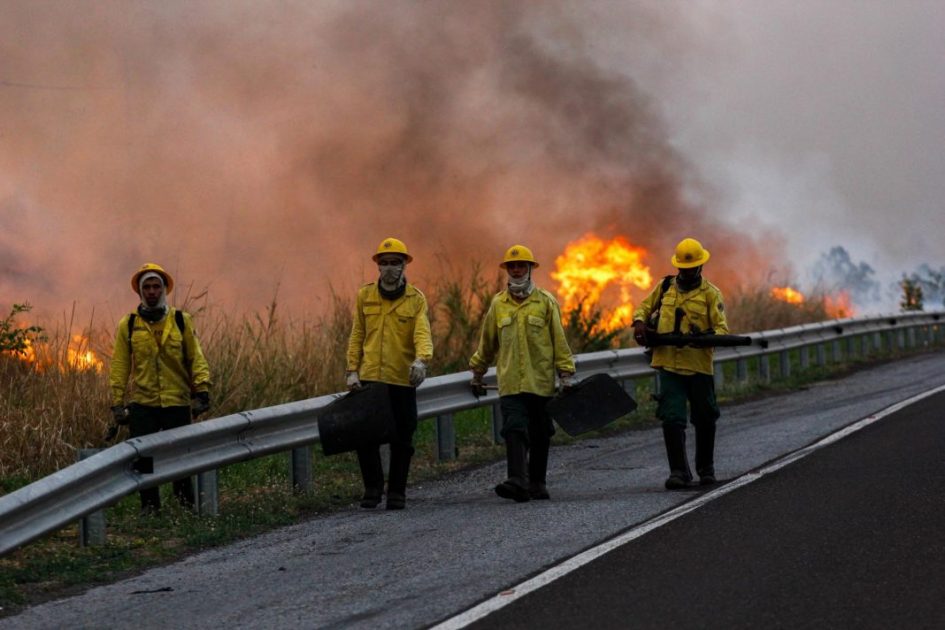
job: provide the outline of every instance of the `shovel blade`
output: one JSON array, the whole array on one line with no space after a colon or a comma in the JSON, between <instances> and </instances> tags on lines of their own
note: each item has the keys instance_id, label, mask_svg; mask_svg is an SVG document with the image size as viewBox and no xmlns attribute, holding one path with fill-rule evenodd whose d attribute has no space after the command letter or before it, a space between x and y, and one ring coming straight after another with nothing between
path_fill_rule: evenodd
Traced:
<instances>
[{"instance_id":1,"label":"shovel blade","mask_svg":"<svg viewBox=\"0 0 945 630\"><path fill-rule=\"evenodd\" d=\"M383 383L371 382L364 384L361 389L351 391L324 408L318 419L319 437L324 455L330 455L351 451L366 446L389 443L393 437L395 424L387 385Z\"/></svg>"},{"instance_id":2,"label":"shovel blade","mask_svg":"<svg viewBox=\"0 0 945 630\"><path fill-rule=\"evenodd\" d=\"M605 426L636 409L637 404L616 380L606 374L595 374L582 380L568 391L552 399L547 405L546 409L554 421L569 435L573 437Z\"/></svg>"}]
</instances>

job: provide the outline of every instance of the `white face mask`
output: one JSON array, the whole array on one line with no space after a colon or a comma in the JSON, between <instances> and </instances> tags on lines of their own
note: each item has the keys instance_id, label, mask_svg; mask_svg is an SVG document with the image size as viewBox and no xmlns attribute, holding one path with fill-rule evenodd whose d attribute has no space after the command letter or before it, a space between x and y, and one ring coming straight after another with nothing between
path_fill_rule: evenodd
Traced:
<instances>
[{"instance_id":1,"label":"white face mask","mask_svg":"<svg viewBox=\"0 0 945 630\"><path fill-rule=\"evenodd\" d=\"M521 277L516 279L510 275L508 277L508 287L511 294L517 298L524 298L530 295L534 288L531 278L531 268L529 267L528 273Z\"/></svg>"}]
</instances>

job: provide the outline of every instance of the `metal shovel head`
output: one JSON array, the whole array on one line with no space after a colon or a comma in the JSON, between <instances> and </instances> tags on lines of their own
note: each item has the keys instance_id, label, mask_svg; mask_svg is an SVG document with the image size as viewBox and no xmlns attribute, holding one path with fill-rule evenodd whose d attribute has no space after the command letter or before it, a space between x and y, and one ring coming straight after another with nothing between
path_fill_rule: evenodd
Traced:
<instances>
[{"instance_id":1,"label":"metal shovel head","mask_svg":"<svg viewBox=\"0 0 945 630\"><path fill-rule=\"evenodd\" d=\"M601 428L636 409L637 404L616 380L607 374L595 374L582 380L568 391L552 399L546 406L546 410L555 422L570 436L575 436Z\"/></svg>"},{"instance_id":2,"label":"metal shovel head","mask_svg":"<svg viewBox=\"0 0 945 630\"><path fill-rule=\"evenodd\" d=\"M390 442L394 432L395 424L388 391L388 386L383 383L372 382L363 384L361 389L351 391L324 408L318 419L319 438L324 454L329 455L355 450L363 446L377 445Z\"/></svg>"}]
</instances>

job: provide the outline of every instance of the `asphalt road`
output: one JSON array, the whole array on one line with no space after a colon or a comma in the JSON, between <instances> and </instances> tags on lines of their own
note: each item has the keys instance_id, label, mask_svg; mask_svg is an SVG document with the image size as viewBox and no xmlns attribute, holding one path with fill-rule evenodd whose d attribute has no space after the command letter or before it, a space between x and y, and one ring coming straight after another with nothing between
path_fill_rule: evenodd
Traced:
<instances>
[{"instance_id":1,"label":"asphalt road","mask_svg":"<svg viewBox=\"0 0 945 630\"><path fill-rule=\"evenodd\" d=\"M504 477L504 463L481 468L408 489L408 509L402 512L366 511L356 507L193 556L182 561L1 619L0 628L408 628L430 626L456 615L672 509L691 503L700 493L664 491L665 459L660 430L647 430L552 449L549 473L550 501L516 504L498 499L490 488ZM866 579L891 584L896 601L904 601L901 589L945 583L930 564L926 573L915 562L923 553L942 564L941 545L928 530L906 525L909 512L942 510L941 492L936 486L934 461L899 469L892 451L867 455L873 465L846 475L852 465L824 463L839 491L814 474L807 483L790 482L777 494L779 476L800 474L802 459L775 476L744 486L639 539L626 549L641 555L603 571L605 582L634 587L623 593L594 589L598 618L575 618L572 625L634 627L671 626L650 610L692 609L702 616L677 624L686 627L739 626L741 613L750 608L768 625L829 626L838 617L801 617L814 585L819 592L839 573L841 541L859 549L862 568L850 589L837 592L836 608L856 608L864 603L854 587ZM844 379L815 384L805 390L724 407L718 436L717 471L722 479L734 479L896 403L945 384L945 352L936 352L863 370ZM513 611L529 602L529 596L481 620L484 625L525 623L530 627L568 626L568 617L524 623ZM650 594L633 613L609 614L605 597L631 598L639 589ZM705 540L706 555L682 554L671 563L660 558L687 540ZM657 576L636 571L648 557L672 589L645 590ZM767 562L793 546L804 553L784 553L784 562L797 568L789 577ZM720 581L719 574L740 563L752 569L736 581ZM892 514L903 522L891 541L878 531ZM877 507L869 518L851 517L844 510L853 503ZM894 550L886 561L865 565L869 552L884 545ZM943 441L940 432L918 441L932 458ZM773 525L759 526L757 539L745 533L773 513L784 515ZM911 494L892 484L909 476L916 487ZM824 452L850 448L861 440L852 436ZM718 529L713 531L685 524L702 517ZM808 525L823 512L828 522L818 526ZM883 419L871 431L898 425ZM862 590L874 600L879 586ZM660 606L658 597L679 606ZM905 504L924 499L930 506ZM670 538L660 530L681 532Z\"/></svg>"},{"instance_id":2,"label":"asphalt road","mask_svg":"<svg viewBox=\"0 0 945 630\"><path fill-rule=\"evenodd\" d=\"M649 532L479 620L469 628L884 628L944 628L945 619L945 495L935 482L945 467L945 393L938 393L869 426Z\"/></svg>"}]
</instances>

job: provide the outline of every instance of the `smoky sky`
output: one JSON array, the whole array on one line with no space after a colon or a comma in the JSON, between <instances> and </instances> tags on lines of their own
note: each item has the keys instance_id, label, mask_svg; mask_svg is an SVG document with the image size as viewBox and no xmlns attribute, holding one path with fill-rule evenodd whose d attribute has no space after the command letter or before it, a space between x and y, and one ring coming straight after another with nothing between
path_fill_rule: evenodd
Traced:
<instances>
[{"instance_id":1,"label":"smoky sky","mask_svg":"<svg viewBox=\"0 0 945 630\"><path fill-rule=\"evenodd\" d=\"M715 185L728 192L728 216L763 217L786 234L790 259L802 271L837 244L846 248L855 261L865 261L881 278L894 279L925 261L938 268L945 257L945 223L942 219L945 200L945 73L944 3L916 0L902 3L872 0L768 0L758 3L715 0L691 3L686 18L700 56L681 51L674 75L655 88L680 150Z\"/></svg>"},{"instance_id":2,"label":"smoky sky","mask_svg":"<svg viewBox=\"0 0 945 630\"><path fill-rule=\"evenodd\" d=\"M0 2L0 301L29 301L50 312L76 302L117 314L135 303L127 279L143 261L160 262L176 275L180 293L208 288L212 299L235 308L256 308L274 296L296 308L317 309L332 287L347 291L375 275L369 258L382 237L405 239L415 259L407 274L418 282L474 260L492 265L513 242L532 246L546 275L567 243L591 231L605 238L621 235L649 249L654 276L668 273L672 246L684 236L697 236L712 251L711 272L726 288L747 284L798 264L841 242L856 256L908 254L910 237L934 252L937 226L903 229L921 218L930 221L935 191L921 184L942 166L930 152L940 108L922 105L943 85L927 56L941 50L921 36L932 28L919 3L889 9L902 19L881 19L887 4L821 4L644 2L309 2L238 0L211 2ZM843 36L825 63L814 50L835 31ZM795 39L779 29L785 22L800 33ZM899 105L911 114L887 118ZM869 27L872 45L857 39ZM805 20L805 9L823 19Z\"/></svg>"}]
</instances>

